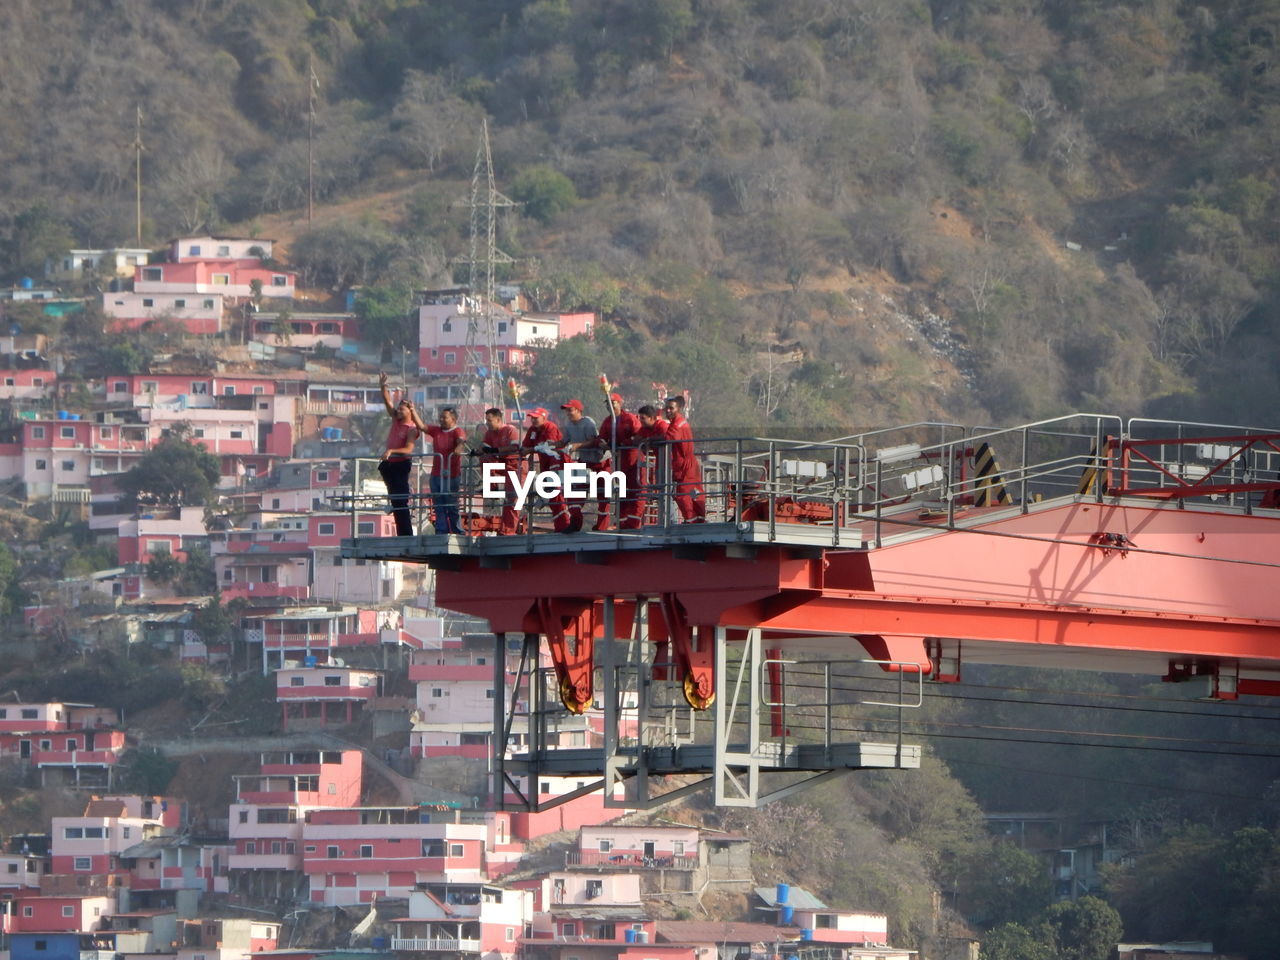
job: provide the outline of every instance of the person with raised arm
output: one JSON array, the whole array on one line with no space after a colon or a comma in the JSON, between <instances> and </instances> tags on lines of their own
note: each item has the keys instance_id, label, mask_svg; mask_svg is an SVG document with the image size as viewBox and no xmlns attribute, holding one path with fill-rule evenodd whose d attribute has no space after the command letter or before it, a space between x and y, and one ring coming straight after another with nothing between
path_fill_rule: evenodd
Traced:
<instances>
[{"instance_id":1,"label":"person with raised arm","mask_svg":"<svg viewBox=\"0 0 1280 960\"><path fill-rule=\"evenodd\" d=\"M397 536L413 536L412 516L409 506L411 492L409 478L412 466L412 459L421 436L420 422L412 401L406 395L393 404L386 372L379 374L380 389L386 410L392 421L379 463L378 470L386 486L391 509L395 522Z\"/></svg>"}]
</instances>

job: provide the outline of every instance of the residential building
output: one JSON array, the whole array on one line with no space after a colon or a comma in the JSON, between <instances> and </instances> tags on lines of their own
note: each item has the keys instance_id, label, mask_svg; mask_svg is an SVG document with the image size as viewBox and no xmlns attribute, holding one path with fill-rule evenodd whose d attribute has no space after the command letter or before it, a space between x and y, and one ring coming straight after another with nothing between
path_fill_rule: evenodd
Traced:
<instances>
[{"instance_id":1,"label":"residential building","mask_svg":"<svg viewBox=\"0 0 1280 960\"><path fill-rule=\"evenodd\" d=\"M257 262L272 257L274 240L263 238L245 238L222 236L207 235L171 239L168 250L168 259L173 262L182 262L204 260L243 260Z\"/></svg>"},{"instance_id":2,"label":"residential building","mask_svg":"<svg viewBox=\"0 0 1280 960\"><path fill-rule=\"evenodd\" d=\"M235 776L236 802L230 807L229 835L233 849L229 859L231 889L239 893L260 896L292 896L304 893L303 862L303 825L310 810L328 807L351 807L359 803L362 789L363 755L359 750L339 751L299 751L262 754L259 774Z\"/></svg>"},{"instance_id":3,"label":"residential building","mask_svg":"<svg viewBox=\"0 0 1280 960\"><path fill-rule=\"evenodd\" d=\"M317 665L331 663L342 647L377 645L380 641L379 611L359 608L353 605L334 606L302 606L280 609L276 612L250 615L242 620L246 642L261 645L264 676L272 669L291 665Z\"/></svg>"},{"instance_id":4,"label":"residential building","mask_svg":"<svg viewBox=\"0 0 1280 960\"><path fill-rule=\"evenodd\" d=\"M0 400L22 400L35 401L48 399L54 395L58 379L56 371L40 368L23 369L19 368L7 368L0 371Z\"/></svg>"},{"instance_id":5,"label":"residential building","mask_svg":"<svg viewBox=\"0 0 1280 960\"><path fill-rule=\"evenodd\" d=\"M173 832L181 824L181 804L166 798L129 796L92 797L80 817L53 817L51 823L52 840L51 857L52 873L59 875L87 874L99 877L126 872L120 866L120 852L153 836Z\"/></svg>"},{"instance_id":6,"label":"residential building","mask_svg":"<svg viewBox=\"0 0 1280 960\"><path fill-rule=\"evenodd\" d=\"M125 732L115 728L119 718L116 710L88 705L54 702L50 703L12 703L0 705L0 759L11 758L29 762L40 770L42 783L55 777L58 782L76 786L106 787L110 785L111 771L125 749Z\"/></svg>"},{"instance_id":7,"label":"residential building","mask_svg":"<svg viewBox=\"0 0 1280 960\"><path fill-rule=\"evenodd\" d=\"M592 876L577 873L552 872L535 884L535 916L529 937L524 941L524 960L566 960L571 955L587 960L612 960L627 943L652 943L656 934L655 926L641 899L639 878L632 874L603 874Z\"/></svg>"},{"instance_id":8,"label":"residential building","mask_svg":"<svg viewBox=\"0 0 1280 960\"><path fill-rule=\"evenodd\" d=\"M377 671L327 665L280 668L276 673L276 699L281 705L283 729L336 725L348 725L360 718L366 705L381 693L381 674Z\"/></svg>"},{"instance_id":9,"label":"residential building","mask_svg":"<svg viewBox=\"0 0 1280 960\"><path fill-rule=\"evenodd\" d=\"M281 923L235 918L203 918L178 921L176 960L246 960L253 954L276 949Z\"/></svg>"},{"instance_id":10,"label":"residential building","mask_svg":"<svg viewBox=\"0 0 1280 960\"><path fill-rule=\"evenodd\" d=\"M258 291L263 298L294 298L296 286L296 272L266 268L256 261L229 259L201 259L137 267L135 271L134 290L140 294L156 294L199 295L220 294L226 297L245 298L255 296L255 287L260 286Z\"/></svg>"},{"instance_id":11,"label":"residential building","mask_svg":"<svg viewBox=\"0 0 1280 960\"><path fill-rule=\"evenodd\" d=\"M699 830L693 827L642 825L625 825L613 823L581 827L579 831L578 850L566 853L566 866L576 867L617 869L623 867L695 869L699 862Z\"/></svg>"},{"instance_id":12,"label":"residential building","mask_svg":"<svg viewBox=\"0 0 1280 960\"><path fill-rule=\"evenodd\" d=\"M482 960L514 960L519 950L519 943L532 919L532 896L528 891L481 885L448 888L447 894L416 891L409 895L407 916L394 919L396 932L391 945L397 956L406 960Z\"/></svg>"},{"instance_id":13,"label":"residential building","mask_svg":"<svg viewBox=\"0 0 1280 960\"><path fill-rule=\"evenodd\" d=\"M775 887L757 887L754 891L755 899L754 910L771 918L780 926L793 925L800 928L803 938L817 942L850 945L888 945L888 922L885 914L831 908L805 889L793 885L779 884Z\"/></svg>"},{"instance_id":14,"label":"residential building","mask_svg":"<svg viewBox=\"0 0 1280 960\"><path fill-rule=\"evenodd\" d=\"M224 296L220 293L161 292L109 291L102 294L102 310L107 319L105 326L108 333L135 330L159 320L172 321L186 333L193 335L213 335L223 330Z\"/></svg>"},{"instance_id":15,"label":"residential building","mask_svg":"<svg viewBox=\"0 0 1280 960\"><path fill-rule=\"evenodd\" d=\"M252 321L253 339L274 346L287 346L312 351L317 345L338 351L345 343L359 339L359 321L353 313L336 313L292 312L287 314L263 311L255 314Z\"/></svg>"},{"instance_id":16,"label":"residential building","mask_svg":"<svg viewBox=\"0 0 1280 960\"><path fill-rule=\"evenodd\" d=\"M137 268L148 263L151 250L143 248L111 248L107 249L72 249L61 257L46 260L44 269L45 277L55 282L77 281L96 274L106 274L121 277L133 276Z\"/></svg>"}]
</instances>

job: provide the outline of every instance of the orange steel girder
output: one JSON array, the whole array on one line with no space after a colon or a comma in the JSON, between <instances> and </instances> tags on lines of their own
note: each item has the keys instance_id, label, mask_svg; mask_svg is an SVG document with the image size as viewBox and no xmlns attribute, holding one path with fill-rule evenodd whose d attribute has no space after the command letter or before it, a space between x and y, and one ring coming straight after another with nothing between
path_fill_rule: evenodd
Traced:
<instances>
[{"instance_id":1,"label":"orange steel girder","mask_svg":"<svg viewBox=\"0 0 1280 960\"><path fill-rule=\"evenodd\" d=\"M801 548L772 544L734 553L721 546L705 546L694 557L667 547L596 555L590 563L571 552L513 556L507 569L486 569L473 557L463 557L458 569L437 571L438 604L487 619L495 631L547 633L559 672L579 686L592 667L590 643L570 661L556 631L557 616L577 616L612 596L624 622L639 598L659 598L664 628L655 635L671 637L675 662L699 697L715 679L696 627L760 628L769 648L812 645L814 637L828 651L854 639L888 670L937 672L925 638L952 638L1079 654L1083 668L1101 663L1104 651L1143 654L1149 664L1185 657L1203 664L1231 663L1268 672L1280 669L1280 519L1147 506L1076 503L1022 515L1006 513L977 529L945 530L873 550ZM601 619L598 615L583 631L597 634Z\"/></svg>"}]
</instances>

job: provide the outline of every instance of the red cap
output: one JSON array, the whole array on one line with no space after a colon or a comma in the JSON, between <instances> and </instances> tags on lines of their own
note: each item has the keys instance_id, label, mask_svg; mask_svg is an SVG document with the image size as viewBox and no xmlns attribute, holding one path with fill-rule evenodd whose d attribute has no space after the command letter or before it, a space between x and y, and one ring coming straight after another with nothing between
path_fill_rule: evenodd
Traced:
<instances>
[{"instance_id":1,"label":"red cap","mask_svg":"<svg viewBox=\"0 0 1280 960\"><path fill-rule=\"evenodd\" d=\"M542 417L546 417L550 414L547 409L542 407L537 407L527 412L525 416L529 418Z\"/></svg>"},{"instance_id":2,"label":"red cap","mask_svg":"<svg viewBox=\"0 0 1280 960\"><path fill-rule=\"evenodd\" d=\"M622 395L618 393L611 393L609 396L609 400L617 402L622 403L623 399Z\"/></svg>"},{"instance_id":3,"label":"red cap","mask_svg":"<svg viewBox=\"0 0 1280 960\"><path fill-rule=\"evenodd\" d=\"M584 409L580 400L576 399L570 399L561 405L560 409L572 409L580 411Z\"/></svg>"}]
</instances>

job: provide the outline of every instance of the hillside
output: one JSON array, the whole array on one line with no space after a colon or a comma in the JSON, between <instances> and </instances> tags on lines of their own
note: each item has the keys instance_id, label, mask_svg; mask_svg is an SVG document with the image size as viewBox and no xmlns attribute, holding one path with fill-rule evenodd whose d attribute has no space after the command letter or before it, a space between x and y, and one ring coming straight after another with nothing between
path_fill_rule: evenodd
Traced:
<instances>
[{"instance_id":1,"label":"hillside","mask_svg":"<svg viewBox=\"0 0 1280 960\"><path fill-rule=\"evenodd\" d=\"M65 247L132 241L134 106L142 106L144 240L202 228L253 230L279 235L318 286L442 283L467 244L465 208L481 117L490 118L498 186L524 205L506 218L498 238L543 306L599 308L625 336L592 359L636 383L695 379L718 401L701 405L703 426L877 425L896 417L1030 419L1074 408L1258 422L1279 396L1273 340L1276 85L1272 78L1280 4L1253 0L1194 6L1163 0L847 0L764 4L739 0L452 0L422 4L393 0L208 0L176 7L153 0L120 0L102 12L64 1L0 10L0 48L25 68L0 90L0 230L7 241L0 271L16 279ZM308 89L315 90L315 221L305 224ZM709 371L681 335L714 345L723 363Z\"/></svg>"}]
</instances>

